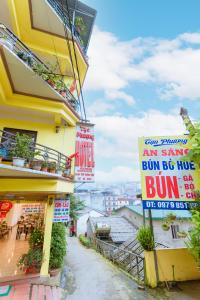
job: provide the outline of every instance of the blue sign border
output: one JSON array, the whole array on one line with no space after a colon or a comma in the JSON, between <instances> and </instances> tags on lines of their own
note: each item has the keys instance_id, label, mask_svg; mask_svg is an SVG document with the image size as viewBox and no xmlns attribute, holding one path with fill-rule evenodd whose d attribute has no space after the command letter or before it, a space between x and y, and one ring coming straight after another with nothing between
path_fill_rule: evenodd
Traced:
<instances>
[{"instance_id":1,"label":"blue sign border","mask_svg":"<svg viewBox=\"0 0 200 300\"><path fill-rule=\"evenodd\" d=\"M188 210L192 208L193 207L197 207L199 204L195 202L183 201L174 201L150 200L142 200L142 203L143 209L151 209L168 210Z\"/></svg>"}]
</instances>

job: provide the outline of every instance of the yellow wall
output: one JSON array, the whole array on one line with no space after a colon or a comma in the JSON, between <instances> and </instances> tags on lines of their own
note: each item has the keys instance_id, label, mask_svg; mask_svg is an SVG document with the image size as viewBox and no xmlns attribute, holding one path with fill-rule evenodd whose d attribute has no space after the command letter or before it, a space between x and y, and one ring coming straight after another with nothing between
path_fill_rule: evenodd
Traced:
<instances>
[{"instance_id":1,"label":"yellow wall","mask_svg":"<svg viewBox=\"0 0 200 300\"><path fill-rule=\"evenodd\" d=\"M156 249L156 253L158 265L158 269L159 281L163 282L166 281L179 281L196 280L200 280L200 273L197 268L198 266L196 262L193 257L186 248L177 248L175 249ZM154 287L156 286L155 267L153 256L153 252L146 252L145 250L146 272L147 280L150 286ZM173 265L174 267L174 277L173 274Z\"/></svg>"},{"instance_id":2,"label":"yellow wall","mask_svg":"<svg viewBox=\"0 0 200 300\"><path fill-rule=\"evenodd\" d=\"M75 145L76 127L69 127L71 126L64 127L62 126L59 133L55 133L55 124L46 124L42 123L42 120L38 120L38 122L29 122L21 120L1 119L0 120L0 127L1 131L4 127L9 127L13 128L29 130L37 131L38 132L37 137L37 143L47 146L61 152L62 153L66 155L70 155L74 153L75 151Z\"/></svg>"},{"instance_id":3,"label":"yellow wall","mask_svg":"<svg viewBox=\"0 0 200 300\"><path fill-rule=\"evenodd\" d=\"M15 34L29 47L34 51L49 55L58 56L60 60L61 64L61 70L68 59L70 62L70 57L68 51L66 39L54 36L51 34L47 33L31 28L31 21L28 0L9 0L9 5L10 13L12 17L13 29L15 30ZM81 80L82 85L88 68L88 67L80 51L76 45L76 51ZM74 66L76 64L74 55L73 54L73 47L71 41L70 44ZM53 24L50 25L53 26Z\"/></svg>"}]
</instances>

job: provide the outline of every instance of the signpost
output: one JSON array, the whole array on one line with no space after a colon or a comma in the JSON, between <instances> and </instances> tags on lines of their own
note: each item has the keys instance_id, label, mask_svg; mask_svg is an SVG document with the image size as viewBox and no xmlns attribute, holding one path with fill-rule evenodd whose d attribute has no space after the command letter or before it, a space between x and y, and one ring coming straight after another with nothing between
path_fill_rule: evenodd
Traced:
<instances>
[{"instance_id":1,"label":"signpost","mask_svg":"<svg viewBox=\"0 0 200 300\"><path fill-rule=\"evenodd\" d=\"M193 162L188 161L184 161L184 157L188 152L191 147L189 137L185 135L181 136L171 136L149 137L144 137L139 139L140 168L141 173L143 208L146 209L185 210L189 208L190 204L195 205L194 201L196 196L194 191L197 190L199 181L198 177L198 173Z\"/></svg>"},{"instance_id":2,"label":"signpost","mask_svg":"<svg viewBox=\"0 0 200 300\"><path fill-rule=\"evenodd\" d=\"M54 216L53 221L55 223L62 222L64 223L69 222L69 218L70 204L70 200L55 200Z\"/></svg>"},{"instance_id":3,"label":"signpost","mask_svg":"<svg viewBox=\"0 0 200 300\"><path fill-rule=\"evenodd\" d=\"M77 153L75 161L75 182L85 183L89 183L94 182L94 169L95 165L94 158L94 125L89 123L81 123L77 125L76 142L76 153Z\"/></svg>"}]
</instances>

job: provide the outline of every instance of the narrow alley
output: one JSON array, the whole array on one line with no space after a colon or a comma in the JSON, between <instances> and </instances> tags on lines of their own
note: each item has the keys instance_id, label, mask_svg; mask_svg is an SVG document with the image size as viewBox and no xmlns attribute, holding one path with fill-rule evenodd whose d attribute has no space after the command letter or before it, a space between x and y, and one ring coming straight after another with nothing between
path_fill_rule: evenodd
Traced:
<instances>
[{"instance_id":1,"label":"narrow alley","mask_svg":"<svg viewBox=\"0 0 200 300\"><path fill-rule=\"evenodd\" d=\"M159 300L164 299L169 299L162 291L158 292L151 290L146 291L138 290L137 284L125 274L111 263L105 259L93 249L87 249L80 244L77 238L68 238L67 255L68 274L66 279L68 294L63 297L63 299L72 300L142 300L149 299L147 300L155 299Z\"/></svg>"}]
</instances>

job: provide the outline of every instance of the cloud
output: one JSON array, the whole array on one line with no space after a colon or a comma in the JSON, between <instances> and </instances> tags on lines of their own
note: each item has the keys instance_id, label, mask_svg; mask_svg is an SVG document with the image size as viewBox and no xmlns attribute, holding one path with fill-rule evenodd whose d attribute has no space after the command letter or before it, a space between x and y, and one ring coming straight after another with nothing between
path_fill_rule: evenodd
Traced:
<instances>
[{"instance_id":1,"label":"cloud","mask_svg":"<svg viewBox=\"0 0 200 300\"><path fill-rule=\"evenodd\" d=\"M108 112L113 110L114 109L114 105L105 101L105 99L100 99L95 101L88 107L87 112L89 113L87 114L91 117L95 117L96 116L108 114Z\"/></svg>"},{"instance_id":2,"label":"cloud","mask_svg":"<svg viewBox=\"0 0 200 300\"><path fill-rule=\"evenodd\" d=\"M152 83L155 90L159 93L161 100L176 97L194 100L200 98L200 87L199 83L200 73L200 40L200 33L184 33L173 39L147 38L137 38L127 41L120 41L114 34L103 31L96 27L92 36L91 44L89 49L90 65L85 85L86 90L103 91L108 100L122 101L129 105L133 105L135 102L134 95L130 95L126 90L135 82Z\"/></svg>"},{"instance_id":3,"label":"cloud","mask_svg":"<svg viewBox=\"0 0 200 300\"><path fill-rule=\"evenodd\" d=\"M128 117L122 116L102 116L96 117L92 120L95 124L96 142L95 152L98 159L103 159L105 165L101 166L97 164L98 175L97 178L103 178L105 174L108 179L112 179L112 176L117 167L121 170L127 170L127 172L123 171L122 172L124 180L130 180L130 173L132 173L132 177L137 175L138 180L139 169L138 144L138 137L147 136L172 135L180 135L184 133L185 129L181 119L177 113L177 115L173 113L168 114L155 110L150 110L137 116ZM107 173L101 169L111 161L114 161L117 166ZM118 179L122 176L118 174Z\"/></svg>"}]
</instances>

